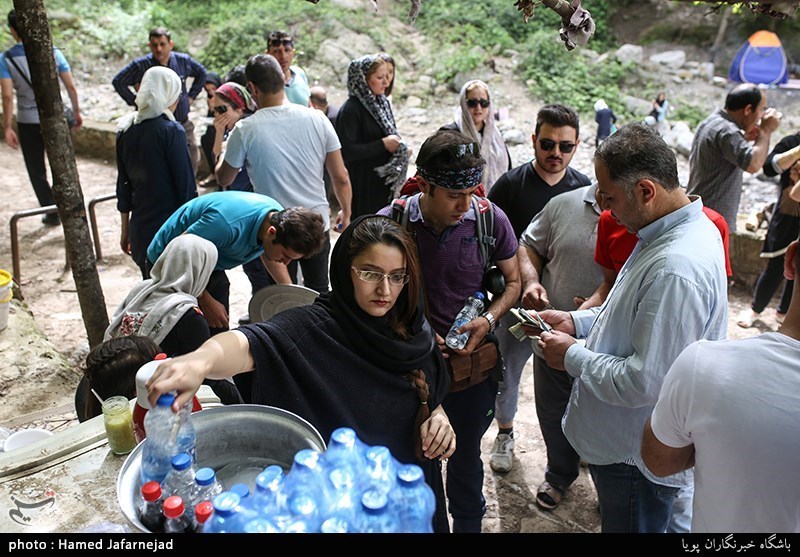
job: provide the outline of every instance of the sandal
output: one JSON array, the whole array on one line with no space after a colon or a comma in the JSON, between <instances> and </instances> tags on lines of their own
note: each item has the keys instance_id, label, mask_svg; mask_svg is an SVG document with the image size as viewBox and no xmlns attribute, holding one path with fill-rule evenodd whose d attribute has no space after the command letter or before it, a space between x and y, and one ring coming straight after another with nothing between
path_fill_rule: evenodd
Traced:
<instances>
[{"instance_id":1,"label":"sandal","mask_svg":"<svg viewBox=\"0 0 800 557\"><path fill-rule=\"evenodd\" d=\"M550 484L545 480L537 489L536 502L537 506L544 510L553 510L558 506L562 499L563 495L563 491Z\"/></svg>"}]
</instances>

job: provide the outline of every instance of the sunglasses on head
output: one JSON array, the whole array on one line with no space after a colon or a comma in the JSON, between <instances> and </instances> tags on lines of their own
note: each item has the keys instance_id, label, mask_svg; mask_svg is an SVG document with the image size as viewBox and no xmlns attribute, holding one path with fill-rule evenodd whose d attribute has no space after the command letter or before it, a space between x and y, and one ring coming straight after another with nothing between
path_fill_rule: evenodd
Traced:
<instances>
[{"instance_id":1,"label":"sunglasses on head","mask_svg":"<svg viewBox=\"0 0 800 557\"><path fill-rule=\"evenodd\" d=\"M213 109L216 114L221 114L219 115L226 113L228 110L228 105L219 105L214 107Z\"/></svg>"},{"instance_id":2,"label":"sunglasses on head","mask_svg":"<svg viewBox=\"0 0 800 557\"><path fill-rule=\"evenodd\" d=\"M476 108L479 104L483 108L488 108L491 102L487 99L466 99L466 103L469 108Z\"/></svg>"},{"instance_id":3,"label":"sunglasses on head","mask_svg":"<svg viewBox=\"0 0 800 557\"><path fill-rule=\"evenodd\" d=\"M576 143L565 141L556 142L556 141L549 139L539 139L539 144L542 149L546 151L552 151L557 144L562 153L571 153L575 147Z\"/></svg>"},{"instance_id":4,"label":"sunglasses on head","mask_svg":"<svg viewBox=\"0 0 800 557\"><path fill-rule=\"evenodd\" d=\"M282 46L288 49L293 48L293 39L271 39L268 46L276 48Z\"/></svg>"}]
</instances>

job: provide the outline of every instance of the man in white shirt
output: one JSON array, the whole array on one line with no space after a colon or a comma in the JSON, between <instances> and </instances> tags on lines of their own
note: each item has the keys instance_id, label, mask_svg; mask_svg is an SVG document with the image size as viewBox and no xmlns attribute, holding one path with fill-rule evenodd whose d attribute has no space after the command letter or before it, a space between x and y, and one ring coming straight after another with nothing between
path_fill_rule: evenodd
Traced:
<instances>
[{"instance_id":1,"label":"man in white shirt","mask_svg":"<svg viewBox=\"0 0 800 557\"><path fill-rule=\"evenodd\" d=\"M695 484L692 532L800 532L800 484L795 477L800 466L800 444L796 443L800 418L800 281L795 280L800 264L800 250L797 239L788 246L784 264L784 274L787 280L794 280L793 296L785 320L777 331L739 340L694 343L684 350L667 373L658 401L644 431L641 450L644 463L658 477L673 474L694 466Z\"/></svg>"}]
</instances>

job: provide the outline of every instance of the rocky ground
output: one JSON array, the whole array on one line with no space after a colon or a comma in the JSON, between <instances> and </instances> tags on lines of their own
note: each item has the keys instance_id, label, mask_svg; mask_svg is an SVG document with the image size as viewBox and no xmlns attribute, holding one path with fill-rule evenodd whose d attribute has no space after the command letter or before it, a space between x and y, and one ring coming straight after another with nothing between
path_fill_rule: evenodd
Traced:
<instances>
[{"instance_id":1,"label":"rocky ground","mask_svg":"<svg viewBox=\"0 0 800 557\"><path fill-rule=\"evenodd\" d=\"M12 302L9 327L0 332L0 346L5 364L0 373L0 426L12 429L36 425L62 430L75 422L70 404L88 348L71 273L66 269L61 227L44 227L38 217L22 218L16 224L20 269L19 284L24 300ZM488 507L483 529L490 532L597 532L599 517L595 506L593 486L584 471L561 506L552 513L541 512L534 504L535 491L542 479L545 460L544 447L535 417L530 363L522 380L514 470L506 475L495 475L488 466L488 454L497 429L494 424L484 438L485 486ZM96 205L102 259L97 263L109 315L139 278L138 268L118 248L119 221L113 201ZM498 108L507 110L508 117L500 122L505 131L517 130L526 140L509 146L516 166L532 157L529 139L541 101L530 97L523 84L507 77L513 74L513 59L497 61L497 74L490 81ZM439 126L451 121L457 95L453 92L418 102L410 97L394 101L400 131L416 152L424 139ZM10 223L13 212L37 206L19 152L0 144L0 167L4 169L0 194L6 201L0 208L0 221ZM125 110L104 80L83 75L77 79L87 118L106 122ZM116 173L111 160L80 158L78 164L85 201L114 192ZM744 193L741 212L748 213L773 200L776 185L752 176ZM234 321L247 312L250 285L239 269L231 272L232 289L231 316ZM584 122L581 135L582 141L572 165L593 176L592 162L594 122ZM732 320L728 334L735 339L777 327L773 311L766 310L764 320L751 329L740 329ZM736 285L730 290L729 305L732 318L749 304L751 293L749 285ZM0 268L12 270L11 225L0 228ZM710 107L720 105L726 92L723 86L697 82L697 94L707 96ZM331 101L343 101L342 87L331 87ZM193 110L196 118L202 119L204 100L198 99ZM678 157L683 179L689 174L685 157ZM787 125L796 130L798 119L787 113ZM776 140L791 128L783 126ZM690 81L679 87L695 87Z\"/></svg>"}]
</instances>

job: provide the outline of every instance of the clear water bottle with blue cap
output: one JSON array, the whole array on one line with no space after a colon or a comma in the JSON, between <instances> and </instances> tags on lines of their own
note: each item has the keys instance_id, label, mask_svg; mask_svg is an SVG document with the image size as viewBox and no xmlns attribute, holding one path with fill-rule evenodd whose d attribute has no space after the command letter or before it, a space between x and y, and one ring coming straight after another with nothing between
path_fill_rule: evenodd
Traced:
<instances>
[{"instance_id":1,"label":"clear water bottle with blue cap","mask_svg":"<svg viewBox=\"0 0 800 557\"><path fill-rule=\"evenodd\" d=\"M422 468L415 464L401 464L397 470L395 487L389 492L389 501L390 511L399 519L402 532L411 533L433 533L433 516L435 512L436 503L433 491L426 482Z\"/></svg>"},{"instance_id":2,"label":"clear water bottle with blue cap","mask_svg":"<svg viewBox=\"0 0 800 557\"><path fill-rule=\"evenodd\" d=\"M288 522L290 517L285 501L281 496L281 486L285 476L282 467L277 465L269 465L256 478L254 492L251 497L252 501L251 506L255 511L256 516L268 518L278 531L282 531Z\"/></svg>"},{"instance_id":3,"label":"clear water bottle with blue cap","mask_svg":"<svg viewBox=\"0 0 800 557\"><path fill-rule=\"evenodd\" d=\"M173 394L166 393L160 396L155 407L146 414L144 423L147 434L142 451L141 478L143 484L149 481L155 481L162 484L172 467L171 461L172 456L178 453L176 438L173 434L173 429L176 424L176 416L171 407L175 399Z\"/></svg>"},{"instance_id":4,"label":"clear water bottle with blue cap","mask_svg":"<svg viewBox=\"0 0 800 557\"><path fill-rule=\"evenodd\" d=\"M177 419L179 423L177 435L177 452L185 452L191 456L193 464L197 463L196 446L197 438L195 428L192 419L192 403L190 402L183 406L177 414Z\"/></svg>"},{"instance_id":5,"label":"clear water bottle with blue cap","mask_svg":"<svg viewBox=\"0 0 800 557\"><path fill-rule=\"evenodd\" d=\"M296 491L290 495L287 501L287 507L291 516L289 521L283 531L287 533L312 533L319 532L319 527L324 516L313 494L305 491Z\"/></svg>"},{"instance_id":6,"label":"clear water bottle with blue cap","mask_svg":"<svg viewBox=\"0 0 800 557\"><path fill-rule=\"evenodd\" d=\"M483 312L485 295L481 292L477 292L468 298L464 306L457 315L445 339L446 345L452 349L463 349L466 345L470 336L470 332L465 332L459 333L458 330L465 324L478 317Z\"/></svg>"},{"instance_id":7,"label":"clear water bottle with blue cap","mask_svg":"<svg viewBox=\"0 0 800 557\"><path fill-rule=\"evenodd\" d=\"M211 516L206 522L202 533L233 533L237 531L238 523L238 514L241 501L239 495L231 491L225 491L213 499L213 511Z\"/></svg>"},{"instance_id":8,"label":"clear water bottle with blue cap","mask_svg":"<svg viewBox=\"0 0 800 557\"><path fill-rule=\"evenodd\" d=\"M331 434L329 442L325 451L321 456L324 466L328 469L345 466L350 468L356 473L364 468L365 462L364 453L368 447L358 437L356 433L352 428L346 427L342 427L334 430Z\"/></svg>"},{"instance_id":9,"label":"clear water bottle with blue cap","mask_svg":"<svg viewBox=\"0 0 800 557\"><path fill-rule=\"evenodd\" d=\"M188 453L180 453L173 456L171 460L171 469L164 480L163 489L166 497L176 495L180 497L187 509L193 510L192 499L192 494L195 482L195 472L191 457Z\"/></svg>"},{"instance_id":10,"label":"clear water bottle with blue cap","mask_svg":"<svg viewBox=\"0 0 800 557\"><path fill-rule=\"evenodd\" d=\"M401 531L399 522L396 516L390 511L388 503L388 498L386 494L376 489L368 489L362 494L361 501L362 512L358 516L356 526L357 533L397 533Z\"/></svg>"},{"instance_id":11,"label":"clear water bottle with blue cap","mask_svg":"<svg viewBox=\"0 0 800 557\"><path fill-rule=\"evenodd\" d=\"M367 448L365 455L366 464L363 470L362 476L364 489L371 488L377 489L386 495L391 490L395 483L396 471L399 464L386 446L376 445Z\"/></svg>"},{"instance_id":12,"label":"clear water bottle with blue cap","mask_svg":"<svg viewBox=\"0 0 800 557\"><path fill-rule=\"evenodd\" d=\"M216 476L214 469L210 467L202 467L196 471L195 476L194 484L191 496L191 502L193 507L204 501L212 501L218 495L223 492L223 488Z\"/></svg>"},{"instance_id":13,"label":"clear water bottle with blue cap","mask_svg":"<svg viewBox=\"0 0 800 557\"><path fill-rule=\"evenodd\" d=\"M315 502L321 514L327 515L331 503L330 490L328 486L320 453L312 449L302 449L295 454L292 465L283 482L280 489L280 495L288 503L292 496L297 493L308 494Z\"/></svg>"}]
</instances>

